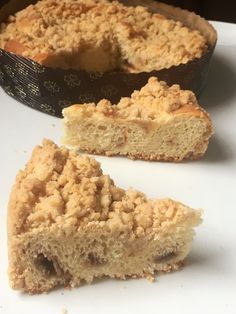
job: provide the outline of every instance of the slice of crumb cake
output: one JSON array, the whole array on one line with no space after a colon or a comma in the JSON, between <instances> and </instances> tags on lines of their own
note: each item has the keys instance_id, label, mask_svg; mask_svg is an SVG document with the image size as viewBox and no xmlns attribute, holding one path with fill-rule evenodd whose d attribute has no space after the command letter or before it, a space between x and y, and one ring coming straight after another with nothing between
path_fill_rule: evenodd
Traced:
<instances>
[{"instance_id":1,"label":"slice of crumb cake","mask_svg":"<svg viewBox=\"0 0 236 314\"><path fill-rule=\"evenodd\" d=\"M160 81L156 78L152 77L142 89L133 93L130 98L128 97L121 98L120 102L116 105L112 105L108 100L101 100L97 105L93 104L73 105L63 110L64 120L64 133L63 142L67 145L90 153L110 155L125 155L134 159L155 160L180 161L184 159L196 159L202 156L205 152L207 148L210 136L212 135L212 125L208 114L199 106L195 96L191 91L181 90L177 84L170 87L164 82Z\"/></svg>"},{"instance_id":2,"label":"slice of crumb cake","mask_svg":"<svg viewBox=\"0 0 236 314\"><path fill-rule=\"evenodd\" d=\"M76 286L83 282L91 282L94 278L105 276L124 279L128 277L152 277L157 270L167 272L178 269L189 252L194 233L193 228L201 222L201 211L192 209L178 202L168 199L157 200L147 199L145 195L137 191L130 189L126 191L117 187L108 175L103 175L100 165L96 160L59 147L49 140L44 140L42 146L37 146L34 150L31 158L24 169L18 175L10 196L8 214L9 274L11 288L36 293L47 291L57 286Z\"/></svg>"}]
</instances>

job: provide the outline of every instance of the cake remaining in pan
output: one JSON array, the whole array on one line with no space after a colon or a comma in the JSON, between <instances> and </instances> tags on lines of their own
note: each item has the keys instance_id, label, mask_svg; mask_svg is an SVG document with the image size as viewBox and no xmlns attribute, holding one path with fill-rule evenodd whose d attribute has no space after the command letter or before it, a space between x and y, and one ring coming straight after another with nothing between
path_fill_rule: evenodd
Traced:
<instances>
[{"instance_id":1,"label":"cake remaining in pan","mask_svg":"<svg viewBox=\"0 0 236 314\"><path fill-rule=\"evenodd\" d=\"M217 37L214 29L207 21L193 13L157 1L147 0L140 0L100 1L91 0L85 1L58 0L52 1L47 0L41 1L23 0L14 5L15 1L5 0L5 5L0 4L0 84L7 93L21 102L31 107L60 118L62 109L74 103L97 102L104 98L108 99L113 103L117 103L121 97L130 96L133 91L141 88L146 82L150 76L155 76L171 85L178 83L182 88L192 90L198 95L202 89L207 76L210 61L216 42ZM37 3L26 8L27 3ZM102 10L103 15L98 13L98 8ZM17 7L23 9L17 13ZM153 71L150 69L162 69Z\"/></svg>"},{"instance_id":2,"label":"cake remaining in pan","mask_svg":"<svg viewBox=\"0 0 236 314\"><path fill-rule=\"evenodd\" d=\"M11 193L9 204L8 216L9 270L10 283L13 288L35 293L47 291L57 286L64 285L73 287L83 282L90 282L97 277L108 276L113 278L142 277L153 278L155 271L161 271L168 272L179 268L182 264L190 249L194 232L193 228L201 222L201 211L192 209L178 202L169 199L155 200L147 199L144 194L131 189L126 191L117 187L109 176L103 174L99 163L89 157L77 155L65 148L60 148L49 140L45 140L42 145L35 148L31 158L24 170L19 173Z\"/></svg>"},{"instance_id":3,"label":"cake remaining in pan","mask_svg":"<svg viewBox=\"0 0 236 314\"><path fill-rule=\"evenodd\" d=\"M208 114L199 106L195 96L191 91L181 90L178 85L168 86L165 82L159 81L152 76L144 87L138 91L134 91L130 98L126 97L121 99L117 105L113 105L107 100L102 100L96 105L93 103L89 104L73 105L63 110L64 120L64 133L63 142L67 145L90 153L110 155L125 155L134 159L155 160L180 161L184 159L196 159L202 156L206 150L208 145L209 139L212 134L212 125Z\"/></svg>"},{"instance_id":4,"label":"cake remaining in pan","mask_svg":"<svg viewBox=\"0 0 236 314\"><path fill-rule=\"evenodd\" d=\"M32 59L43 65L65 69L72 69L103 72L117 70L124 70L130 72L146 72L168 68L174 65L184 64L196 58L200 58L207 49L207 39L199 31L190 29L178 21L171 20L157 13L150 12L143 0L143 6L126 6L118 1L96 0L41 0L10 17L6 23L1 23L0 40L0 48Z\"/></svg>"}]
</instances>

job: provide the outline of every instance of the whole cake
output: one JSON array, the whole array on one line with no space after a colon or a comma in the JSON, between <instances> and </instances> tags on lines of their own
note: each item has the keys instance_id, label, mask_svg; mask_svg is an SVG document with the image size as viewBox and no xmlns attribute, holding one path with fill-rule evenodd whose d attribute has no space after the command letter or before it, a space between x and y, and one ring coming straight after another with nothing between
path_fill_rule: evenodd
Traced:
<instances>
[{"instance_id":1,"label":"whole cake","mask_svg":"<svg viewBox=\"0 0 236 314\"><path fill-rule=\"evenodd\" d=\"M103 72L117 70L132 72L137 72L157 70L185 63L196 58L200 58L207 49L207 39L196 30L191 30L180 22L168 19L160 14L149 12L143 1L144 6L126 6L118 1L98 0L42 0L9 17L6 22L1 24L0 33L0 48L29 58L49 67L57 67L63 69L74 69Z\"/></svg>"},{"instance_id":2,"label":"whole cake","mask_svg":"<svg viewBox=\"0 0 236 314\"><path fill-rule=\"evenodd\" d=\"M155 200L147 199L144 194L131 189L126 191L117 187L109 176L103 174L98 162L86 156L80 156L64 148L60 148L49 140L44 140L42 146L37 146L34 150L31 158L24 170L19 173L11 193L9 204L8 216L9 272L10 283L13 288L34 293L45 292L57 286L76 286L83 282L90 282L97 277L108 276L113 278L142 277L152 278L156 271L168 272L179 268L182 264L190 249L194 233L193 228L201 222L201 211L192 209L178 202L169 199Z\"/></svg>"},{"instance_id":3,"label":"whole cake","mask_svg":"<svg viewBox=\"0 0 236 314\"><path fill-rule=\"evenodd\" d=\"M121 98L120 102L116 105L112 105L110 101L106 100L101 100L97 105L93 103L88 104L74 105L63 110L64 120L64 132L63 143L71 147L79 149L90 153L110 155L124 155L134 159L155 160L180 161L184 159L196 159L201 157L207 149L208 143L213 131L211 121L209 115L199 106L195 96L191 91L180 89L179 85L174 85L170 87L164 82L152 77L145 86L138 91L134 91L130 98L128 97Z\"/></svg>"}]
</instances>

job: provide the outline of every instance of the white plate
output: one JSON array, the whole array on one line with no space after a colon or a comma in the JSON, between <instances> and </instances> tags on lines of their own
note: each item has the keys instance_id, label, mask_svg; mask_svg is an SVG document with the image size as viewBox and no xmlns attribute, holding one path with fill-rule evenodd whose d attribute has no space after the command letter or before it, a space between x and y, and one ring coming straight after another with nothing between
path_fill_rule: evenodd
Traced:
<instances>
[{"instance_id":1,"label":"white plate","mask_svg":"<svg viewBox=\"0 0 236 314\"><path fill-rule=\"evenodd\" d=\"M18 171L29 158L32 148L45 137L53 139L59 144L62 132L60 120L31 109L15 101L0 90L0 141L1 145L0 162L0 272L0 314L60 314L63 308L67 310L68 314L107 313L166 313L192 313L212 313L217 314L236 313L236 121L236 25L215 22L214 25L218 31L219 38L210 73L208 83L201 97L201 103L211 114L215 129L215 135L204 158L200 161L178 164L151 162L133 161L123 158L114 158L96 157L101 163L105 173L109 173L118 185L125 188L130 186L143 191L150 197L170 197L186 203L193 207L205 208L204 223L198 228L191 253L188 259L188 264L182 271L159 276L154 284L144 280L103 280L68 291L61 289L45 295L30 296L11 290L8 285L7 273L6 211L9 192Z\"/></svg>"}]
</instances>

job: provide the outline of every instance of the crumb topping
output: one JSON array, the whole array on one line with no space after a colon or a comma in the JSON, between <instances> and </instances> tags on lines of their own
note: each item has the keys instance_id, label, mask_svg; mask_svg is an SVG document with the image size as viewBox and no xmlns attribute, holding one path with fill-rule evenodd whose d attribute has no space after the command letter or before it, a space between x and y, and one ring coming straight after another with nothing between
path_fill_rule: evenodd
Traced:
<instances>
[{"instance_id":1,"label":"crumb topping","mask_svg":"<svg viewBox=\"0 0 236 314\"><path fill-rule=\"evenodd\" d=\"M206 40L198 31L187 28L180 22L168 19L159 14L149 12L147 8L140 6L127 6L117 1L99 0L41 0L10 17L0 27L0 47L5 49L8 44L17 45L17 51L24 56L43 63L45 59L51 56L79 56L78 65L72 63L63 66L71 67L76 66L81 67L86 64L88 68L103 71L113 70L119 68L135 72L156 70L187 62L195 58L201 57L207 46Z\"/></svg>"},{"instance_id":2,"label":"crumb topping","mask_svg":"<svg viewBox=\"0 0 236 314\"><path fill-rule=\"evenodd\" d=\"M181 204L168 199L159 201L149 200L143 194L132 189L125 191L117 187L108 175L103 175L99 163L93 159L85 156L76 155L76 153L60 147L48 140L44 140L42 146L37 146L34 150L31 159L24 170L18 174L12 201L17 215L17 221L18 227L16 232L19 234L41 227L49 227L55 223L60 224L68 223L77 227L82 227L90 223L102 223L106 222L111 230L122 230L122 228L127 228L134 231L136 235L142 235L148 232L149 228L161 228L168 224L173 223L187 217L194 219L193 214L193 210Z\"/></svg>"},{"instance_id":3,"label":"crumb topping","mask_svg":"<svg viewBox=\"0 0 236 314\"><path fill-rule=\"evenodd\" d=\"M112 105L110 101L103 99L96 105L92 103L84 105L74 105L63 110L64 115L76 113L78 107L82 113L87 116L90 116L94 114L106 116L111 116L119 118L131 119L140 119L144 120L148 119L153 120L160 118L160 114L166 113L169 114L179 109L184 106L189 105L199 107L194 93L188 90L181 90L179 85L172 85L170 88L164 81L160 81L155 77L151 77L146 85L138 91L134 91L131 97L123 97L117 105Z\"/></svg>"}]
</instances>

